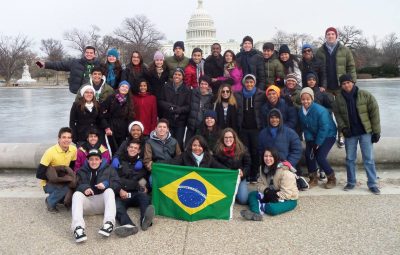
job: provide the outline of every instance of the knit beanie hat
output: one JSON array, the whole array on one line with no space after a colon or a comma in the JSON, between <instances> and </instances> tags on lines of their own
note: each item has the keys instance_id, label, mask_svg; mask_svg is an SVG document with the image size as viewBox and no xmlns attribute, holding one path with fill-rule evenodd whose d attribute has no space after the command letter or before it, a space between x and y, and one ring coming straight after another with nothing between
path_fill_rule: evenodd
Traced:
<instances>
[{"instance_id":1,"label":"knit beanie hat","mask_svg":"<svg viewBox=\"0 0 400 255\"><path fill-rule=\"evenodd\" d=\"M253 38L249 36L245 36L242 41L242 44L244 44L244 42L249 41L253 46Z\"/></svg>"},{"instance_id":2,"label":"knit beanie hat","mask_svg":"<svg viewBox=\"0 0 400 255\"><path fill-rule=\"evenodd\" d=\"M244 85L246 80L249 79L255 80L254 81L256 84L256 77L252 74L248 74L244 76L242 80L242 84Z\"/></svg>"},{"instance_id":3,"label":"knit beanie hat","mask_svg":"<svg viewBox=\"0 0 400 255\"><path fill-rule=\"evenodd\" d=\"M199 79L199 83L202 81L204 81L208 83L210 87L211 85L211 78L209 76L205 75L201 76Z\"/></svg>"},{"instance_id":4,"label":"knit beanie hat","mask_svg":"<svg viewBox=\"0 0 400 255\"><path fill-rule=\"evenodd\" d=\"M317 80L317 77L315 73L313 72L309 72L308 74L307 72L306 79L307 80L308 80L312 78L315 80Z\"/></svg>"},{"instance_id":5,"label":"knit beanie hat","mask_svg":"<svg viewBox=\"0 0 400 255\"><path fill-rule=\"evenodd\" d=\"M290 50L288 46L289 45L284 44L282 46L281 44L279 51L279 55L283 53L286 53L290 54Z\"/></svg>"},{"instance_id":6,"label":"knit beanie hat","mask_svg":"<svg viewBox=\"0 0 400 255\"><path fill-rule=\"evenodd\" d=\"M339 79L340 84L341 84L346 81L350 81L354 83L352 76L349 74L344 74L340 76Z\"/></svg>"},{"instance_id":7,"label":"knit beanie hat","mask_svg":"<svg viewBox=\"0 0 400 255\"><path fill-rule=\"evenodd\" d=\"M88 90L91 90L93 93L94 94L96 93L95 90L92 85L86 85L82 87L80 91L81 96L83 97L85 92Z\"/></svg>"},{"instance_id":8,"label":"knit beanie hat","mask_svg":"<svg viewBox=\"0 0 400 255\"><path fill-rule=\"evenodd\" d=\"M217 120L217 113L215 111L211 110L207 110L204 114L204 119L207 119L205 118L210 117L216 120Z\"/></svg>"},{"instance_id":9,"label":"knit beanie hat","mask_svg":"<svg viewBox=\"0 0 400 255\"><path fill-rule=\"evenodd\" d=\"M300 95L300 99L302 95L305 94L309 94L311 97L313 101L314 99L314 93L312 89L308 87L306 87L302 89Z\"/></svg>"},{"instance_id":10,"label":"knit beanie hat","mask_svg":"<svg viewBox=\"0 0 400 255\"><path fill-rule=\"evenodd\" d=\"M174 50L178 47L182 49L184 51L185 51L184 42L182 41L176 41L173 46L173 50Z\"/></svg>"},{"instance_id":11,"label":"knit beanie hat","mask_svg":"<svg viewBox=\"0 0 400 255\"><path fill-rule=\"evenodd\" d=\"M273 90L274 91L277 93L278 97L280 97L280 88L274 85L270 85L267 89L266 92L266 96L268 96L269 91Z\"/></svg>"},{"instance_id":12,"label":"knit beanie hat","mask_svg":"<svg viewBox=\"0 0 400 255\"><path fill-rule=\"evenodd\" d=\"M128 132L131 132L131 130L134 125L138 125L141 129L142 133L144 131L144 127L142 123L139 121L134 121L130 123L128 127Z\"/></svg>"},{"instance_id":13,"label":"knit beanie hat","mask_svg":"<svg viewBox=\"0 0 400 255\"><path fill-rule=\"evenodd\" d=\"M118 60L119 56L119 53L117 49L113 48L112 47L109 51L108 49L107 56L113 56L117 58Z\"/></svg>"},{"instance_id":14,"label":"knit beanie hat","mask_svg":"<svg viewBox=\"0 0 400 255\"><path fill-rule=\"evenodd\" d=\"M289 73L291 74L287 74L286 77L286 81L291 80L295 82L297 83L295 84L298 84L298 80L297 77L295 73Z\"/></svg>"},{"instance_id":15,"label":"knit beanie hat","mask_svg":"<svg viewBox=\"0 0 400 255\"><path fill-rule=\"evenodd\" d=\"M310 44L306 43L302 46L302 51L304 51L305 49L309 49L308 48L312 50L312 46Z\"/></svg>"},{"instance_id":16,"label":"knit beanie hat","mask_svg":"<svg viewBox=\"0 0 400 255\"><path fill-rule=\"evenodd\" d=\"M268 50L272 50L273 52L274 48L274 44L270 42L267 42L263 44L263 51Z\"/></svg>"},{"instance_id":17,"label":"knit beanie hat","mask_svg":"<svg viewBox=\"0 0 400 255\"><path fill-rule=\"evenodd\" d=\"M336 35L336 39L338 36L338 32L337 31L334 27L330 27L326 29L325 36L328 32L333 31Z\"/></svg>"},{"instance_id":18,"label":"knit beanie hat","mask_svg":"<svg viewBox=\"0 0 400 255\"><path fill-rule=\"evenodd\" d=\"M120 82L118 86L118 88L122 86L123 85L127 85L130 89L130 85L128 81L124 80Z\"/></svg>"},{"instance_id":19,"label":"knit beanie hat","mask_svg":"<svg viewBox=\"0 0 400 255\"><path fill-rule=\"evenodd\" d=\"M154 62L156 60L164 60L164 56L162 52L160 51L156 51L153 58Z\"/></svg>"}]
</instances>

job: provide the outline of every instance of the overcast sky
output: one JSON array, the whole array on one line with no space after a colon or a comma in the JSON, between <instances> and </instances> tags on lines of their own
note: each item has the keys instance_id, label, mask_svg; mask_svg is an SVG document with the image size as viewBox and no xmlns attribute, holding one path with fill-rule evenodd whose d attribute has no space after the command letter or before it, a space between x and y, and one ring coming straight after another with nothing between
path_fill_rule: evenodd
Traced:
<instances>
[{"instance_id":1,"label":"overcast sky","mask_svg":"<svg viewBox=\"0 0 400 255\"><path fill-rule=\"evenodd\" d=\"M293 0L279 1L257 0L204 0L204 7L214 20L217 31L217 39L223 41L234 39L240 42L244 35L253 35L254 41L270 39L278 29L287 32L309 33L315 38L323 35L326 28L330 26L340 27L346 25L352 25L362 30L368 39L375 35L381 40L385 35L394 32L400 37L400 1L388 0L370 1L372 0L358 1L341 0L329 1L306 0L298 1ZM63 32L76 28L83 30L88 29L93 24L100 28L102 34L110 34L120 25L125 17L132 17L137 14L144 14L155 24L156 28L163 32L169 40L184 40L187 26L191 15L197 6L197 0L118 0L114 1L96 0L39 0L34 1L8 0L2 2L2 11L0 15L1 34L14 36L18 34L28 35L35 43L35 48L39 48L40 40L51 38L63 40ZM67 42L63 41L64 46L68 46Z\"/></svg>"}]
</instances>

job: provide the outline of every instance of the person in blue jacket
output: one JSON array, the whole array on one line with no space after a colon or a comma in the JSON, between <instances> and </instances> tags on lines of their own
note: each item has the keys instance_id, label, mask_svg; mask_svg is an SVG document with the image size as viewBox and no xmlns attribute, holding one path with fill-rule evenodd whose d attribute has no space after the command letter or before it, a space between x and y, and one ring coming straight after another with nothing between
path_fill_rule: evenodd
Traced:
<instances>
[{"instance_id":1,"label":"person in blue jacket","mask_svg":"<svg viewBox=\"0 0 400 255\"><path fill-rule=\"evenodd\" d=\"M332 117L332 116L326 108L314 102L314 91L310 88L307 87L302 89L300 95L302 106L299 112L299 119L304 135L306 143L305 157L310 178L309 184L310 188L318 185L317 162L321 169L323 169L327 176L327 181L325 188L329 189L336 186L336 180L334 171L327 160L327 156L335 142L337 129Z\"/></svg>"}]
</instances>

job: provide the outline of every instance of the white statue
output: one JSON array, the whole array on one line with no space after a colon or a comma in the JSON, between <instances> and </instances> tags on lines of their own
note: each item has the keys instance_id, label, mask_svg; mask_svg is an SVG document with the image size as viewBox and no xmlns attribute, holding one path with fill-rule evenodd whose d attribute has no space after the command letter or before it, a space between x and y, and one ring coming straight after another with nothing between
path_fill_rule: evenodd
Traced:
<instances>
[{"instance_id":1,"label":"white statue","mask_svg":"<svg viewBox=\"0 0 400 255\"><path fill-rule=\"evenodd\" d=\"M29 83L34 83L37 81L34 79L32 79L29 71L29 67L26 62L25 60L24 62L23 71L22 76L23 77L16 82L18 83L22 83L20 84Z\"/></svg>"}]
</instances>

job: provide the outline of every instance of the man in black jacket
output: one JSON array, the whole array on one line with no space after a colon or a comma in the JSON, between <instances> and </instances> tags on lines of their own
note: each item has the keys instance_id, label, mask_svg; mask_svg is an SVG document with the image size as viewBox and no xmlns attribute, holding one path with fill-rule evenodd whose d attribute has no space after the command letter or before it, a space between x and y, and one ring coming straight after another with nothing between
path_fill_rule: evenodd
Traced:
<instances>
[{"instance_id":1,"label":"man in black jacket","mask_svg":"<svg viewBox=\"0 0 400 255\"><path fill-rule=\"evenodd\" d=\"M324 64L320 59L319 59L315 57L313 53L312 47L311 45L306 43L302 47L302 59L300 63L299 62L299 67L301 71L302 77L302 84L305 88L307 85L307 73L312 72L316 73L318 78L319 82L318 86L320 87L320 91L323 92L325 91L327 87L325 62Z\"/></svg>"},{"instance_id":2,"label":"man in black jacket","mask_svg":"<svg viewBox=\"0 0 400 255\"><path fill-rule=\"evenodd\" d=\"M65 71L70 73L68 81L69 85L69 89L71 93L76 94L79 88L84 84L89 82L91 70L95 67L97 67L101 64L95 59L95 48L92 46L85 47L84 56L79 59L72 59L67 61L45 62L41 61L37 61L36 64L41 68L50 69L58 71Z\"/></svg>"},{"instance_id":3,"label":"man in black jacket","mask_svg":"<svg viewBox=\"0 0 400 255\"><path fill-rule=\"evenodd\" d=\"M211 49L212 54L206 58L204 65L204 69L205 75L206 75L211 78L212 83L210 84L212 89L213 94L216 95L221 84L221 82L217 81L217 77L220 77L224 75L224 60L222 55L221 54L221 46L219 43L216 43L212 44Z\"/></svg>"}]
</instances>

